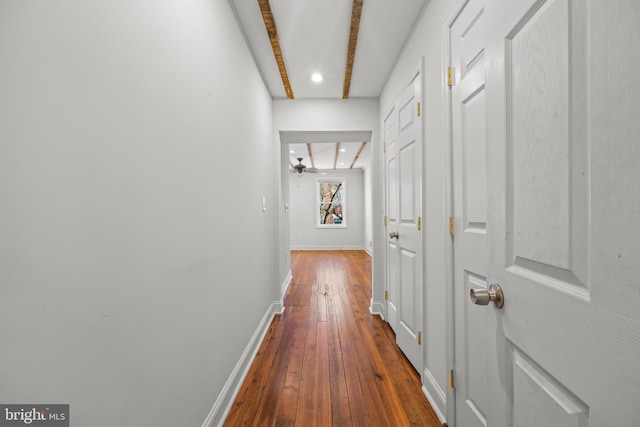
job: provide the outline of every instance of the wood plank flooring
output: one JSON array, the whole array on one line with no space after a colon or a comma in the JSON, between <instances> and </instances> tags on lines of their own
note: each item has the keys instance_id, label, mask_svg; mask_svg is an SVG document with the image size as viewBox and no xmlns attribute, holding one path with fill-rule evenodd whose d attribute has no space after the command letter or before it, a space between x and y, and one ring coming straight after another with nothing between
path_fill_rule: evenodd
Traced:
<instances>
[{"instance_id":1,"label":"wood plank flooring","mask_svg":"<svg viewBox=\"0 0 640 427\"><path fill-rule=\"evenodd\" d=\"M412 426L441 427L439 420L422 392L419 376L395 344L395 336L387 323L369 313L371 293L371 258L363 251L291 251L293 280L285 298L285 312L273 320L262 344L225 422L225 426Z\"/></svg>"}]
</instances>

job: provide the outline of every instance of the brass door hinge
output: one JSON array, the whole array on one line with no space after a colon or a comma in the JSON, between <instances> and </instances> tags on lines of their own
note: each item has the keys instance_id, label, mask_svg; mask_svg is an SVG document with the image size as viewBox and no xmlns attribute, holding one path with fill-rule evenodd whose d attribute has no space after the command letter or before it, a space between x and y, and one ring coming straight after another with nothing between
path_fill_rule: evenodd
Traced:
<instances>
[{"instance_id":1,"label":"brass door hinge","mask_svg":"<svg viewBox=\"0 0 640 427\"><path fill-rule=\"evenodd\" d=\"M389 299L389 295L388 290L385 290L385 300L388 300Z\"/></svg>"},{"instance_id":2,"label":"brass door hinge","mask_svg":"<svg viewBox=\"0 0 640 427\"><path fill-rule=\"evenodd\" d=\"M388 223L388 218L386 215L384 218L384 226L387 227Z\"/></svg>"},{"instance_id":3,"label":"brass door hinge","mask_svg":"<svg viewBox=\"0 0 640 427\"><path fill-rule=\"evenodd\" d=\"M418 230L419 231L421 231L422 227L422 220L420 215L418 218L417 224Z\"/></svg>"},{"instance_id":4,"label":"brass door hinge","mask_svg":"<svg viewBox=\"0 0 640 427\"><path fill-rule=\"evenodd\" d=\"M453 79L454 79L453 67L447 67L447 85L450 87L452 87L454 83Z\"/></svg>"},{"instance_id":5,"label":"brass door hinge","mask_svg":"<svg viewBox=\"0 0 640 427\"><path fill-rule=\"evenodd\" d=\"M417 340L418 341L418 345L421 345L422 339L422 335L421 331L418 331Z\"/></svg>"},{"instance_id":6,"label":"brass door hinge","mask_svg":"<svg viewBox=\"0 0 640 427\"><path fill-rule=\"evenodd\" d=\"M421 115L421 103L419 102L417 102L417 116L420 117Z\"/></svg>"},{"instance_id":7,"label":"brass door hinge","mask_svg":"<svg viewBox=\"0 0 640 427\"><path fill-rule=\"evenodd\" d=\"M387 146L387 142L385 141L384 140L383 147L384 152L386 152Z\"/></svg>"},{"instance_id":8,"label":"brass door hinge","mask_svg":"<svg viewBox=\"0 0 640 427\"><path fill-rule=\"evenodd\" d=\"M449 390L453 390L454 388L454 370L450 370L449 374L448 375L448 386Z\"/></svg>"},{"instance_id":9,"label":"brass door hinge","mask_svg":"<svg viewBox=\"0 0 640 427\"><path fill-rule=\"evenodd\" d=\"M455 221L454 217L449 217L449 232L452 237L455 233Z\"/></svg>"}]
</instances>

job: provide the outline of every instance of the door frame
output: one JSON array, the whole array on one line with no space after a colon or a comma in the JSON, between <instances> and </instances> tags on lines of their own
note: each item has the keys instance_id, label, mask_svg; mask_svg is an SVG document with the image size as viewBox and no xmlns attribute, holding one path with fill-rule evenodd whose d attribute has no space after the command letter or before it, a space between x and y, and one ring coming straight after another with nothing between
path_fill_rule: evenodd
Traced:
<instances>
[{"instance_id":1,"label":"door frame","mask_svg":"<svg viewBox=\"0 0 640 427\"><path fill-rule=\"evenodd\" d=\"M446 373L447 377L446 402L446 420L449 427L456 427L455 382L455 335L454 284L454 244L453 237L450 233L449 219L454 217L453 182L453 174L452 101L452 93L451 88L448 84L448 67L452 65L451 50L450 28L470 0L457 0L450 10L442 25L441 35L442 45L441 51L443 104L443 135L445 135L444 168L445 214L443 218L443 229L447 236L445 240L445 283L446 290L445 313Z\"/></svg>"}]
</instances>

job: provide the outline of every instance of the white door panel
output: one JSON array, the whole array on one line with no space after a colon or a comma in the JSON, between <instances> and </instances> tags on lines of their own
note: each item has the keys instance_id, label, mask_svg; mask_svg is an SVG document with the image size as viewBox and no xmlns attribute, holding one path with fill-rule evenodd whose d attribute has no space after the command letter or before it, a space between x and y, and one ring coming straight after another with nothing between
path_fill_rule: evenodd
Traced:
<instances>
[{"instance_id":1,"label":"white door panel","mask_svg":"<svg viewBox=\"0 0 640 427\"><path fill-rule=\"evenodd\" d=\"M451 109L454 209L457 229L454 237L456 397L457 425L520 426L640 426L640 222L640 85L635 72L640 64L640 4L634 1L532 0L470 0L450 28L451 62L456 68L457 83L451 90ZM489 283L500 283L506 301L503 309L471 305L466 291L485 288ZM465 35L482 33L470 28L484 22L484 49L477 42L465 43ZM485 383L491 401L482 401L475 388ZM482 132L486 138L466 137ZM485 72L475 71L481 63Z\"/></svg>"},{"instance_id":2,"label":"white door panel","mask_svg":"<svg viewBox=\"0 0 640 427\"><path fill-rule=\"evenodd\" d=\"M420 160L415 158L419 153L419 149L414 138L406 142L406 136L404 135L403 146L399 148L400 171L399 175L401 192L400 197L400 223L404 225L413 226L417 226L417 218L416 213L418 210L416 203L420 200L416 200L416 188L420 184L415 182L415 178L417 166L416 163Z\"/></svg>"},{"instance_id":3,"label":"white door panel","mask_svg":"<svg viewBox=\"0 0 640 427\"><path fill-rule=\"evenodd\" d=\"M396 299L399 294L398 290L399 288L398 281L400 276L399 273L399 259L397 255L399 253L399 249L395 242L388 242L388 258L387 262L388 268L388 299L387 303L388 321L391 327L394 331L397 330L397 322L399 305L396 301Z\"/></svg>"},{"instance_id":4,"label":"white door panel","mask_svg":"<svg viewBox=\"0 0 640 427\"><path fill-rule=\"evenodd\" d=\"M487 280L488 268L487 209L486 132L484 34L485 29L484 8L482 0L472 0L465 5L450 29L452 64L457 81L451 92L453 192L453 212L457 229L454 235L454 289L456 385L456 417L458 425L473 427L487 425L487 417L493 397L491 393L487 393L491 372L487 368L492 355L490 343L495 341L495 330L491 327L495 322L495 315L485 308L473 305L468 297L470 289L488 288Z\"/></svg>"},{"instance_id":5,"label":"white door panel","mask_svg":"<svg viewBox=\"0 0 640 427\"><path fill-rule=\"evenodd\" d=\"M494 165L496 174L490 178L505 195L505 234L496 233L491 243L507 256L492 263L496 281L501 281L507 298L502 326L511 348L514 367L513 390L513 424L525 425L530 415L523 409L530 405L531 379L538 377L538 390L545 388L540 384L553 384L552 392L536 392L537 403L564 422L593 426L637 426L640 421L640 322L626 317L624 297L604 310L597 294L617 293L633 283L640 291L639 249L635 259L618 260L604 265L603 275L596 253L606 244L610 252L621 254L627 249L609 235L605 242L594 241L593 236L603 231L616 232L621 226L610 217L611 210L631 214L639 206L640 160L637 135L617 140L615 147L609 146L620 157L636 158L631 170L637 178L635 190L627 186L627 195L619 191L614 210L608 197L594 190L594 184L613 189L618 187L617 178L602 173L618 166L591 152L604 139L611 138L610 110L597 117L592 112L603 101L614 103L634 99L620 114L626 118L626 127L637 126L640 101L637 79L623 76L617 82L636 94L630 98L628 93L614 100L610 91L610 75L598 81L589 80L598 70L611 68L592 47L590 40L617 37L626 26L626 46L615 45L619 61L639 60L637 27L640 23L640 6L634 2L619 2L550 0L545 2L531 2L503 26L506 91L504 99L492 98L496 106L503 102L505 114L504 136L492 138L496 150L506 149L508 155L503 165ZM607 22L608 7L625 11ZM640 242L640 229L635 229L635 241Z\"/></svg>"},{"instance_id":6,"label":"white door panel","mask_svg":"<svg viewBox=\"0 0 640 427\"><path fill-rule=\"evenodd\" d=\"M420 125L417 114L420 85L418 75L401 94L398 101L399 121L399 132L397 146L399 162L399 193L400 221L397 225L398 239L401 261L399 289L401 303L396 338L399 346L418 372L422 372L423 362L421 340L419 334L422 327L422 250L421 233L418 229L418 218L421 214L421 166Z\"/></svg>"},{"instance_id":7,"label":"white door panel","mask_svg":"<svg viewBox=\"0 0 640 427\"><path fill-rule=\"evenodd\" d=\"M640 26L640 8L637 2L632 0L619 0L610 2L593 2L588 9L589 64L586 88L591 97L588 106L587 120L591 125L588 130L590 139L589 156L591 169L590 196L600 202L592 205L589 219L591 226L589 260L591 264L591 280L590 295L594 304L640 322L640 214L640 142L640 117L638 73L640 66L640 51L638 30ZM608 283L617 284L612 287Z\"/></svg>"},{"instance_id":8,"label":"white door panel","mask_svg":"<svg viewBox=\"0 0 640 427\"><path fill-rule=\"evenodd\" d=\"M415 286L419 273L417 270L420 264L416 253L405 249L401 249L401 290L400 295L401 301L401 307L399 319L399 328L398 333L409 340L408 345L409 348L414 347L417 342L417 338L419 327L419 309L418 304L420 304L419 296ZM403 338L399 336L398 340Z\"/></svg>"},{"instance_id":9,"label":"white door panel","mask_svg":"<svg viewBox=\"0 0 640 427\"><path fill-rule=\"evenodd\" d=\"M588 427L588 409L574 396L520 352L516 350L513 354L513 378L514 388L513 427L548 426Z\"/></svg>"},{"instance_id":10,"label":"white door panel","mask_svg":"<svg viewBox=\"0 0 640 427\"><path fill-rule=\"evenodd\" d=\"M420 91L420 74L418 74L400 95L393 109L385 120L385 133L386 149L385 154L386 172L388 261L388 310L389 322L396 334L397 343L418 372L422 371L423 362L421 340L422 318L422 245L419 223L422 208L421 187L421 133L418 106Z\"/></svg>"},{"instance_id":11,"label":"white door panel","mask_svg":"<svg viewBox=\"0 0 640 427\"><path fill-rule=\"evenodd\" d=\"M387 232L391 227L393 231L399 222L399 175L397 149L398 123L397 111L394 107L384 122L386 151L385 149L385 174L386 208ZM397 330L397 323L399 304L395 301L399 296L399 281L400 277L399 268L400 259L399 254L399 248L396 240L387 236L387 320L394 331Z\"/></svg>"}]
</instances>

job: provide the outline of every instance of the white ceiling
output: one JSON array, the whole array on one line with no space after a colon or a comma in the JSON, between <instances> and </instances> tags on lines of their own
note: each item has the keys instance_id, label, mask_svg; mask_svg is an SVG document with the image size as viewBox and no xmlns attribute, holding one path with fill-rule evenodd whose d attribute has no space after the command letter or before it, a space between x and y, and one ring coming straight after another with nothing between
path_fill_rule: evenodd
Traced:
<instances>
[{"instance_id":1,"label":"white ceiling","mask_svg":"<svg viewBox=\"0 0 640 427\"><path fill-rule=\"evenodd\" d=\"M280 138L284 148L289 150L289 162L294 165L298 163L297 158L302 157L302 162L305 166L323 170L328 170L337 169L358 169L365 168L369 165L371 156L370 151L371 131L306 132L302 132L289 131L280 133ZM313 162L308 151L311 150Z\"/></svg>"},{"instance_id":2,"label":"white ceiling","mask_svg":"<svg viewBox=\"0 0 640 427\"><path fill-rule=\"evenodd\" d=\"M271 9L276 23L280 45L295 98L342 98L351 19L352 2L348 0L270 0ZM350 97L378 97L396 59L426 0L364 0L361 17L350 89ZM274 98L287 98L257 0L229 0L235 9L239 22L270 92ZM321 72L325 78L319 85L309 80L313 72Z\"/></svg>"},{"instance_id":3,"label":"white ceiling","mask_svg":"<svg viewBox=\"0 0 640 427\"><path fill-rule=\"evenodd\" d=\"M279 42L294 98L333 98L342 99L347 62L347 55L351 25L352 1L346 0L269 0L277 30ZM349 93L349 98L378 97L407 38L426 0L363 0L361 15ZM257 0L229 0L264 80L273 98L287 98L283 82ZM292 137L281 142L292 144L290 158L293 165L297 163L296 157L303 157L305 166L312 167L306 144L311 144L314 166L319 169L333 169L337 142L345 151L339 153L336 169L349 168L362 143L371 140L361 135L340 135L332 140L326 140L328 135L316 134L316 141L310 132L301 139ZM367 143L353 168L367 167L370 157L370 143ZM322 73L325 79L320 83L311 82L311 75L316 72Z\"/></svg>"},{"instance_id":4,"label":"white ceiling","mask_svg":"<svg viewBox=\"0 0 640 427\"><path fill-rule=\"evenodd\" d=\"M308 167L313 167L323 170L332 170L336 164L335 169L349 169L355 158L363 142L341 142L336 163L336 143L318 143L312 144L313 158L313 164L311 161L307 151L308 149L307 144L289 144L290 156L290 162L294 165L298 163L297 158L302 157L303 159L302 163ZM359 169L364 167L369 164L370 158L369 151L365 144L365 148L358 157L353 167L355 169Z\"/></svg>"}]
</instances>

